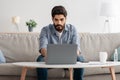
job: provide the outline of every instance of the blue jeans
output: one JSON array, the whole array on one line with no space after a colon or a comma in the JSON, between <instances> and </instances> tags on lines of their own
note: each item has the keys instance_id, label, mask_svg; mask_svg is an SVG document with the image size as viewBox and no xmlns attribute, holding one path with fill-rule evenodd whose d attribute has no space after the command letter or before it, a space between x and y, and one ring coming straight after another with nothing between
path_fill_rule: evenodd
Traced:
<instances>
[{"instance_id":1,"label":"blue jeans","mask_svg":"<svg viewBox=\"0 0 120 80\"><path fill-rule=\"evenodd\" d=\"M48 80L47 77L48 79L47 75L48 77L48 69L46 68L37 68L37 74L38 80ZM82 68L76 68L75 70L74 68L73 79L76 80L83 80L84 69ZM37 59L37 62L43 62L44 61L44 57L40 55ZM81 56L78 56L77 59L77 61L83 62L84 60L85 59Z\"/></svg>"}]
</instances>

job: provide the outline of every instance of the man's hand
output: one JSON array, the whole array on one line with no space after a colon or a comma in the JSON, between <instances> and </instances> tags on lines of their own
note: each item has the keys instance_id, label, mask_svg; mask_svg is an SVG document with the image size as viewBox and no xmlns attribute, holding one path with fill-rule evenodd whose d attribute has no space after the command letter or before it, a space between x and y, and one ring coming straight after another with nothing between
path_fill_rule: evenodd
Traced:
<instances>
[{"instance_id":1,"label":"man's hand","mask_svg":"<svg viewBox=\"0 0 120 80\"><path fill-rule=\"evenodd\" d=\"M77 50L77 54L79 57L80 53L80 52L81 51Z\"/></svg>"},{"instance_id":2,"label":"man's hand","mask_svg":"<svg viewBox=\"0 0 120 80\"><path fill-rule=\"evenodd\" d=\"M44 58L47 54L47 52L46 48L41 48L40 52L43 57L44 55Z\"/></svg>"}]
</instances>

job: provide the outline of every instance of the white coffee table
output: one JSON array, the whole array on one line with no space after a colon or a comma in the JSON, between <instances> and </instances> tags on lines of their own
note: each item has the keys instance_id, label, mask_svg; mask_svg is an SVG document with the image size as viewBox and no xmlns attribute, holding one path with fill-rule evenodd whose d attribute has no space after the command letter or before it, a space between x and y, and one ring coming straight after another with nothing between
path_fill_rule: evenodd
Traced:
<instances>
[{"instance_id":1,"label":"white coffee table","mask_svg":"<svg viewBox=\"0 0 120 80\"><path fill-rule=\"evenodd\" d=\"M12 64L14 64L14 65L23 67L20 80L25 80L26 75L28 67L29 68L69 68L70 74L70 80L73 80L73 76L72 71L73 73L73 68L91 68L98 67L105 68L109 68L111 74L112 80L116 80L115 72L114 68L115 66L119 66L120 64L120 62L105 62L107 63L94 62L84 63L78 62L75 64L71 64L57 65L48 65L43 62L17 62Z\"/></svg>"}]
</instances>

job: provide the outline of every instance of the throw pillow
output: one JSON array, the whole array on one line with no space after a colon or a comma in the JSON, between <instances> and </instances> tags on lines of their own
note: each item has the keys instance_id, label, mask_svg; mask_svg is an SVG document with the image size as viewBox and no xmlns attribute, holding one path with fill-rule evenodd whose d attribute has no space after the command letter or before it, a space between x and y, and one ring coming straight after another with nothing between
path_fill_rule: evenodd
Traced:
<instances>
[{"instance_id":1,"label":"throw pillow","mask_svg":"<svg viewBox=\"0 0 120 80\"><path fill-rule=\"evenodd\" d=\"M5 63L6 61L6 60L1 50L0 51L0 63Z\"/></svg>"},{"instance_id":2,"label":"throw pillow","mask_svg":"<svg viewBox=\"0 0 120 80\"><path fill-rule=\"evenodd\" d=\"M118 56L118 61L120 61L120 47L117 48ZM113 62L114 58L114 52L111 56L111 59Z\"/></svg>"}]
</instances>

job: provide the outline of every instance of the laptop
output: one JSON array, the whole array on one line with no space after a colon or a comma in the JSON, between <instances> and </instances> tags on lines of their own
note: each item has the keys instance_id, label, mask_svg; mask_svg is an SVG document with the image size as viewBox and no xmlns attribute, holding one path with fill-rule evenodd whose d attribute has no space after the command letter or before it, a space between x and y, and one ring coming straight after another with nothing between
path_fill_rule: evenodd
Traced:
<instances>
[{"instance_id":1,"label":"laptop","mask_svg":"<svg viewBox=\"0 0 120 80\"><path fill-rule=\"evenodd\" d=\"M75 44L48 44L47 47L47 55L45 63L46 61L46 64L76 64L77 60L77 45Z\"/></svg>"}]
</instances>

